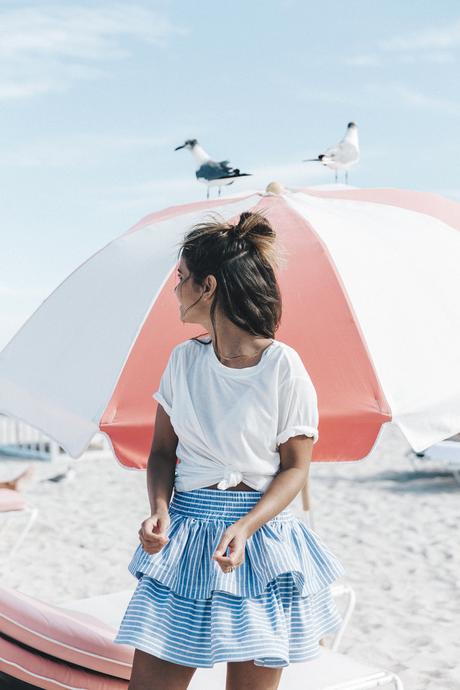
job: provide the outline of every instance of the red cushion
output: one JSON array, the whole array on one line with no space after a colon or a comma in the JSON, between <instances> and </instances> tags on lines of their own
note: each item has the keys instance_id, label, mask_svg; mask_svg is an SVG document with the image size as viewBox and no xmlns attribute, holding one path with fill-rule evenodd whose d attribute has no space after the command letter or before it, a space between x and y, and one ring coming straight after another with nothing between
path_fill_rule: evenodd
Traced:
<instances>
[{"instance_id":1,"label":"red cushion","mask_svg":"<svg viewBox=\"0 0 460 690\"><path fill-rule=\"evenodd\" d=\"M23 648L13 642L0 637L0 671L15 678L45 690L69 690L77 688L81 690L128 690L128 681L110 677L102 674L76 668L64 662L51 660L39 654Z\"/></svg>"},{"instance_id":2,"label":"red cushion","mask_svg":"<svg viewBox=\"0 0 460 690\"><path fill-rule=\"evenodd\" d=\"M26 506L26 502L24 498L21 493L15 490L11 489L4 488L0 488L0 512L15 510L23 510Z\"/></svg>"},{"instance_id":3,"label":"red cushion","mask_svg":"<svg viewBox=\"0 0 460 690\"><path fill-rule=\"evenodd\" d=\"M68 610L52 605L8 587L0 586L0 632L41 652L48 654L61 660L77 664L83 667L119 678L130 679L134 648L113 642L117 631L93 616L76 611Z\"/></svg>"}]
</instances>

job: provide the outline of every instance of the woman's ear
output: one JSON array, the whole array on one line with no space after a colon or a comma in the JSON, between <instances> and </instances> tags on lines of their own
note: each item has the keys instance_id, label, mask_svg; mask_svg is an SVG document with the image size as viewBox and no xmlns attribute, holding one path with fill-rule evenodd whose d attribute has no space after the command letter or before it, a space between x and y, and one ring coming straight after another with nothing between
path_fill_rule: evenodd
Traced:
<instances>
[{"instance_id":1,"label":"woman's ear","mask_svg":"<svg viewBox=\"0 0 460 690\"><path fill-rule=\"evenodd\" d=\"M204 291L207 293L213 293L215 288L217 284L217 282L214 275L210 274L210 275L206 277L204 285Z\"/></svg>"}]
</instances>

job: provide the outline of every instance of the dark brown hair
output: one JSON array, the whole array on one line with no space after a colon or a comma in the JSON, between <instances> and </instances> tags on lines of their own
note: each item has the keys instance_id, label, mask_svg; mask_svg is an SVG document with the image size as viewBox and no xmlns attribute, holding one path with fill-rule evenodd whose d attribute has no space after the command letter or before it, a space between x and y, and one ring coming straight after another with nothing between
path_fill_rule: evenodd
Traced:
<instances>
[{"instance_id":1,"label":"dark brown hair","mask_svg":"<svg viewBox=\"0 0 460 690\"><path fill-rule=\"evenodd\" d=\"M277 244L275 230L261 212L243 212L236 224L232 224L215 215L204 221L197 224L185 235L179 251L182 255L193 280L196 285L202 285L207 275L211 274L215 276L217 283L215 298L211 304L210 317L216 333L214 315L217 304L228 319L240 328L256 336L273 338L281 320L282 310L282 298L274 271L284 262L283 249Z\"/></svg>"}]
</instances>

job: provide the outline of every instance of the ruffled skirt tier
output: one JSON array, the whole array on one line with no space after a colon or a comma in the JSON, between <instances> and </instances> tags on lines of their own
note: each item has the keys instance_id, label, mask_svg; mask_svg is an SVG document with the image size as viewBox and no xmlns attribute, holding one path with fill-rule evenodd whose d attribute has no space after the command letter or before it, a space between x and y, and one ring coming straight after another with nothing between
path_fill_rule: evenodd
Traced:
<instances>
[{"instance_id":1,"label":"ruffled skirt tier","mask_svg":"<svg viewBox=\"0 0 460 690\"><path fill-rule=\"evenodd\" d=\"M342 620L330 592L331 583L346 573L343 566L315 532L299 519L287 508L262 526L246 541L245 562L230 573L224 573L212 556L226 528L251 510L263 496L262 492L196 489L188 492L175 492L169 507L171 522L167 533L169 540L159 553L149 555L139 544L128 567L139 582L122 620L115 642L130 645L163 659L183 665L208 668L219 662L252 660L258 666L281 667L315 658L320 653L319 640L340 627Z\"/></svg>"}]
</instances>

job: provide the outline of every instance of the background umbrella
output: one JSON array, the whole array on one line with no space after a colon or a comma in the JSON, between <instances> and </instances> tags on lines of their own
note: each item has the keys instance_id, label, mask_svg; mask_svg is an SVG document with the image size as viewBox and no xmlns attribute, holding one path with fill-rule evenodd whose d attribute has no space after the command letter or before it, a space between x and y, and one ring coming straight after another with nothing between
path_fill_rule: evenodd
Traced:
<instances>
[{"instance_id":1,"label":"background umbrella","mask_svg":"<svg viewBox=\"0 0 460 690\"><path fill-rule=\"evenodd\" d=\"M203 331L201 327L181 323L174 291L178 244L186 231L210 209L227 219L236 220L243 211L262 210L273 224L288 254L288 261L278 274L283 298L283 320L275 337L293 346L300 354L318 391L321 436L314 450L314 460L357 460L369 454L384 423L394 421L417 452L460 430L460 312L457 304L460 291L460 204L433 194L393 189L314 189L286 192L274 186L275 193L253 193L173 207L148 216L79 266L39 307L0 353L0 411L29 423L57 441L74 458L82 454L97 431L107 433L118 461L129 467L145 467L152 439L156 402L152 397L173 345Z\"/></svg>"}]
</instances>

